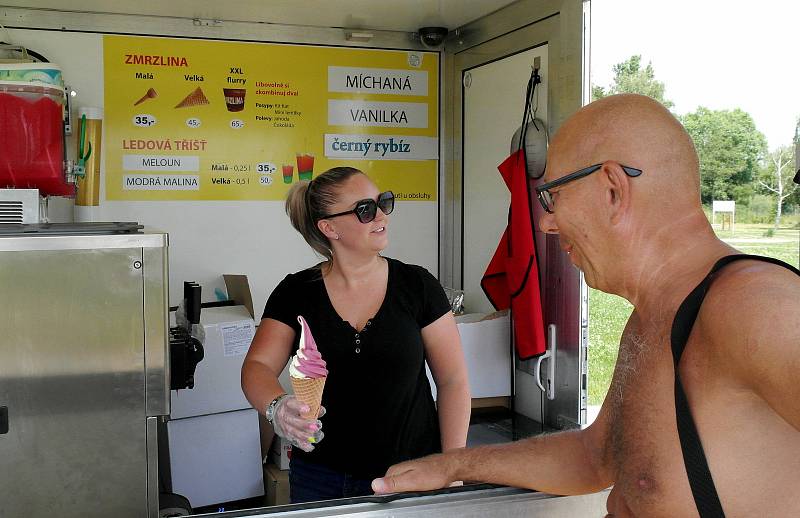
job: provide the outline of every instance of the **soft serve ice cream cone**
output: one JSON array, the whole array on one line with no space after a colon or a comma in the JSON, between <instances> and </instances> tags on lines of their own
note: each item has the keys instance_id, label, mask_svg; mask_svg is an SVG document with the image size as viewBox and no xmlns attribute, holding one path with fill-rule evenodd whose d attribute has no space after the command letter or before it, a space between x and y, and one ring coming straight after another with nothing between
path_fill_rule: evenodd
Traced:
<instances>
[{"instance_id":1,"label":"soft serve ice cream cone","mask_svg":"<svg viewBox=\"0 0 800 518\"><path fill-rule=\"evenodd\" d=\"M298 316L298 321L301 325L301 333L298 353L290 360L289 373L295 396L309 406L309 412L301 415L308 419L316 419L319 413L323 391L328 372L326 368L326 363L322 358L306 321L302 316Z\"/></svg>"}]
</instances>

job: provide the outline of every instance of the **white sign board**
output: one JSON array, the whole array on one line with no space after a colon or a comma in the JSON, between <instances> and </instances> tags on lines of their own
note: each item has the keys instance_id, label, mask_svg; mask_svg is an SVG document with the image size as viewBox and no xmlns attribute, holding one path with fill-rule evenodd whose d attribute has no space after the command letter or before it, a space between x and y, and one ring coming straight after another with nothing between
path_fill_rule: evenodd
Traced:
<instances>
[{"instance_id":1,"label":"white sign board","mask_svg":"<svg viewBox=\"0 0 800 518\"><path fill-rule=\"evenodd\" d=\"M428 128L428 105L424 103L402 102L385 102L354 100L328 100L328 124L342 126L424 128Z\"/></svg>"},{"instance_id":2,"label":"white sign board","mask_svg":"<svg viewBox=\"0 0 800 518\"><path fill-rule=\"evenodd\" d=\"M428 96L428 71L416 71L373 68L367 68L328 66L328 90L332 92L349 92L379 94L392 94Z\"/></svg>"},{"instance_id":3,"label":"white sign board","mask_svg":"<svg viewBox=\"0 0 800 518\"><path fill-rule=\"evenodd\" d=\"M713 212L731 212L731 213L735 212L735 201L726 201L714 200L712 203L712 208Z\"/></svg>"},{"instance_id":4,"label":"white sign board","mask_svg":"<svg viewBox=\"0 0 800 518\"><path fill-rule=\"evenodd\" d=\"M343 134L325 134L325 156L331 158L346 158L372 160L415 160L438 159L438 138L432 137L397 135L383 135L367 134L363 135Z\"/></svg>"}]
</instances>

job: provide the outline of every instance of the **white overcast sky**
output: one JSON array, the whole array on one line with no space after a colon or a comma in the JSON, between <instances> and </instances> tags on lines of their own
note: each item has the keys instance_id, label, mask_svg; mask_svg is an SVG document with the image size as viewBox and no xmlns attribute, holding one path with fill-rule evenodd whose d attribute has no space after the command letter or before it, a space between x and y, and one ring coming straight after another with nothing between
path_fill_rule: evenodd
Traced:
<instances>
[{"instance_id":1,"label":"white overcast sky","mask_svg":"<svg viewBox=\"0 0 800 518\"><path fill-rule=\"evenodd\" d=\"M673 110L681 115L694 110L700 105L713 109L741 108L752 116L758 129L766 135L770 148L792 143L796 121L800 113L800 2L792 0L761 0L755 3L714 0L591 0L591 64L592 84L610 86L613 77L612 66L633 55L641 53L644 64L652 62L657 79L665 83L667 98L675 103Z\"/></svg>"}]
</instances>

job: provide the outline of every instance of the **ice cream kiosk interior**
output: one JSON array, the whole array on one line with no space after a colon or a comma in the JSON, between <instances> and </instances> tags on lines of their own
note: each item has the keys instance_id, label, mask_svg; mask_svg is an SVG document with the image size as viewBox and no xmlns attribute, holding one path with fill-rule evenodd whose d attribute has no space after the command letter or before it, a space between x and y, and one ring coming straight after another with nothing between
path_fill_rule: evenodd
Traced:
<instances>
[{"instance_id":1,"label":"ice cream kiosk interior","mask_svg":"<svg viewBox=\"0 0 800 518\"><path fill-rule=\"evenodd\" d=\"M320 261L291 226L283 206L290 188L336 166L355 167L396 198L388 256L425 267L445 287L456 314L468 369L473 408L467 445L498 443L586 424L587 287L552 237L528 226L527 236L505 235L512 198L539 182L548 135L588 100L589 0L381 1L350 0L127 3L99 1L11 0L0 8L0 323L0 458L11 462L0 471L0 516L44 516L56 508L61 516L174 516L215 512L232 516L424 516L505 515L584 516L605 508L605 495L561 497L512 488L473 484L427 493L287 505L289 448L244 397L238 376L268 296L285 275ZM500 301L489 299L481 283L502 238L527 242L538 269L528 292L536 304L512 310L537 312L536 343L524 354L512 337L521 332ZM328 370L302 314L297 317L303 331L300 348L281 374L282 387L306 401L317 416ZM528 172L514 188L497 169L508 156L527 151Z\"/></svg>"}]
</instances>

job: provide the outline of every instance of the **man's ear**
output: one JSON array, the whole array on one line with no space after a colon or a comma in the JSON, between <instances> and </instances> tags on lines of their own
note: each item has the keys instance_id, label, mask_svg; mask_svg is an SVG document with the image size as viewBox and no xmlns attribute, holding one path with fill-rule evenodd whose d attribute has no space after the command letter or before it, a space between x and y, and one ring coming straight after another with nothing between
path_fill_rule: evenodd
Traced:
<instances>
[{"instance_id":1,"label":"man's ear","mask_svg":"<svg viewBox=\"0 0 800 518\"><path fill-rule=\"evenodd\" d=\"M631 187L630 182L631 178L626 174L619 163L612 161L607 161L603 163L601 176L604 180L605 185L604 194L610 208L611 222L613 224L619 223L629 210L631 206Z\"/></svg>"}]
</instances>

